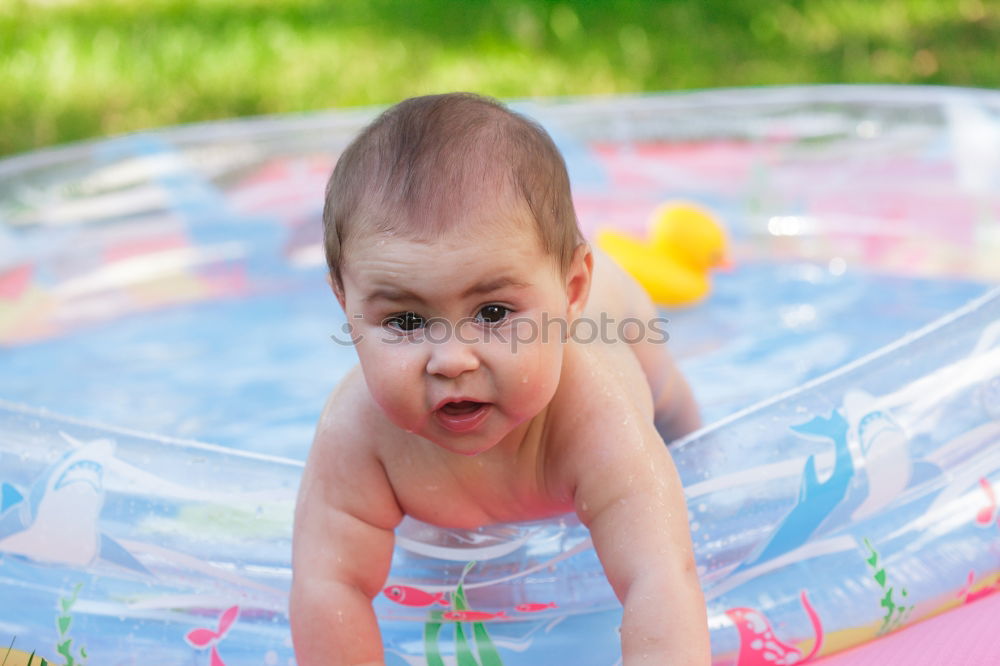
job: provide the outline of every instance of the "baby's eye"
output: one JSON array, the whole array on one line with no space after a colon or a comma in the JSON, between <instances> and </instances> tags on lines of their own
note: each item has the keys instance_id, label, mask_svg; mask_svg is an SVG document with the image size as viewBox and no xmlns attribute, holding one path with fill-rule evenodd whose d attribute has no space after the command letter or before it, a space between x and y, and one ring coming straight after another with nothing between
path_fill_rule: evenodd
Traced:
<instances>
[{"instance_id":1,"label":"baby's eye","mask_svg":"<svg viewBox=\"0 0 1000 666\"><path fill-rule=\"evenodd\" d=\"M504 320L512 311L505 306L497 304L490 304L481 308L477 316L478 319L486 323L498 323Z\"/></svg>"},{"instance_id":2,"label":"baby's eye","mask_svg":"<svg viewBox=\"0 0 1000 666\"><path fill-rule=\"evenodd\" d=\"M388 316L383 321L384 325L396 330L407 332L415 330L422 327L425 323L424 318L417 314L412 312L405 312Z\"/></svg>"}]
</instances>

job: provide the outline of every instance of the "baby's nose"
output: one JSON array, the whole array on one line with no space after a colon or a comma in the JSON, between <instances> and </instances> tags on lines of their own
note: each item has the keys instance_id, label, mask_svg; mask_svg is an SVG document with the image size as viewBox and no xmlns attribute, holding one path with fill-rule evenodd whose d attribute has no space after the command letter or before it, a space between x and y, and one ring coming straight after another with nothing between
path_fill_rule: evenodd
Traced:
<instances>
[{"instance_id":1,"label":"baby's nose","mask_svg":"<svg viewBox=\"0 0 1000 666\"><path fill-rule=\"evenodd\" d=\"M428 374L449 378L454 378L466 372L476 370L480 364L475 342L464 338L455 331L448 331L448 335L443 335L437 338L426 340L430 348L426 369Z\"/></svg>"}]
</instances>

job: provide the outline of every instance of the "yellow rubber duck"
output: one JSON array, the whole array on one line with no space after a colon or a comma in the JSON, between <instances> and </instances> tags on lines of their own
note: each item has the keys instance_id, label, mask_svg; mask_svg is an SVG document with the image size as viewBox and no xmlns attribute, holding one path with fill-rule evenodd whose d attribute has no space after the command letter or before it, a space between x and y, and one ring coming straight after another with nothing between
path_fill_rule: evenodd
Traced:
<instances>
[{"instance_id":1,"label":"yellow rubber duck","mask_svg":"<svg viewBox=\"0 0 1000 666\"><path fill-rule=\"evenodd\" d=\"M705 208L686 202L669 202L660 206L651 217L649 239L643 240L622 232L605 229L597 234L597 245L644 287L656 304L674 306L692 304L703 299L710 291L709 271L714 267L726 268L729 264L726 252L726 235L716 217Z\"/></svg>"}]
</instances>

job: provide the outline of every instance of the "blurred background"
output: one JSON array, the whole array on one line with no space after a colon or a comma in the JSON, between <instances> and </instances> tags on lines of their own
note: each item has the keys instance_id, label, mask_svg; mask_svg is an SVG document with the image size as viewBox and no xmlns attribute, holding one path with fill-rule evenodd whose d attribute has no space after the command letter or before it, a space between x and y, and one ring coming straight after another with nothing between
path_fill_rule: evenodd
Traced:
<instances>
[{"instance_id":1,"label":"blurred background","mask_svg":"<svg viewBox=\"0 0 1000 666\"><path fill-rule=\"evenodd\" d=\"M45 146L152 127L240 116L312 111L329 108L389 104L411 95L450 90L472 90L508 99L538 96L586 95L801 83L889 83L1000 87L1000 0L815 0L811 1L705 0L558 2L546 0L497 0L480 2L343 0L0 0L0 156Z\"/></svg>"}]
</instances>

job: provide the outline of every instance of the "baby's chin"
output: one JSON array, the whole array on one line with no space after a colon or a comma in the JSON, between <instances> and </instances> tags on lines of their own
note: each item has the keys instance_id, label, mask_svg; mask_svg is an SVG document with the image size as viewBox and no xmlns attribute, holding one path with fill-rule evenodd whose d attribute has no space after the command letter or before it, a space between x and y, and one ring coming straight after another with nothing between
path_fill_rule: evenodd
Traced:
<instances>
[{"instance_id":1,"label":"baby's chin","mask_svg":"<svg viewBox=\"0 0 1000 666\"><path fill-rule=\"evenodd\" d=\"M498 433L481 433L458 435L451 433L442 434L439 430L433 429L425 434L417 433L439 448L453 454L468 457L474 457L492 450L502 442L509 432Z\"/></svg>"},{"instance_id":2,"label":"baby's chin","mask_svg":"<svg viewBox=\"0 0 1000 666\"><path fill-rule=\"evenodd\" d=\"M495 448L503 439L503 437L465 436L443 436L435 431L422 436L436 446L450 453L467 457L474 457Z\"/></svg>"}]
</instances>

